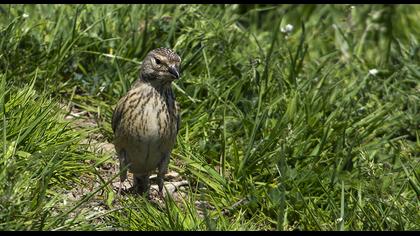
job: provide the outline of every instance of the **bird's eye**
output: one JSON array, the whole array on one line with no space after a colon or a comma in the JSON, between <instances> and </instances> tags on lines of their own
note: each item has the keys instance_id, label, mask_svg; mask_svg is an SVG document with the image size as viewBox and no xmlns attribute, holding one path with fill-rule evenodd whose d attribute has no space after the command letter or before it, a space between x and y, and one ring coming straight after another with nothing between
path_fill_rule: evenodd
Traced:
<instances>
[{"instance_id":1,"label":"bird's eye","mask_svg":"<svg viewBox=\"0 0 420 236\"><path fill-rule=\"evenodd\" d=\"M158 65L162 63L161 62L159 59L155 58L156 65L157 63Z\"/></svg>"}]
</instances>

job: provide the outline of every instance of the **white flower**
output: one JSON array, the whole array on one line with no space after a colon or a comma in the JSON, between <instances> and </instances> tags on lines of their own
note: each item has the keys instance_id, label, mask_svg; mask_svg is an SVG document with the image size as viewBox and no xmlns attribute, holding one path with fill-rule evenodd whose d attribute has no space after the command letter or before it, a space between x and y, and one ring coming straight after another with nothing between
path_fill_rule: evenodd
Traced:
<instances>
[{"instance_id":1,"label":"white flower","mask_svg":"<svg viewBox=\"0 0 420 236\"><path fill-rule=\"evenodd\" d=\"M292 32L293 28L293 25L289 24L288 24L283 28L282 26L281 31L281 32L285 33L289 33Z\"/></svg>"},{"instance_id":2,"label":"white flower","mask_svg":"<svg viewBox=\"0 0 420 236\"><path fill-rule=\"evenodd\" d=\"M29 16L29 15L25 13L21 16L24 18L28 18Z\"/></svg>"},{"instance_id":3,"label":"white flower","mask_svg":"<svg viewBox=\"0 0 420 236\"><path fill-rule=\"evenodd\" d=\"M374 68L374 69L369 70L369 74L372 75L376 75L379 71L378 70Z\"/></svg>"}]
</instances>

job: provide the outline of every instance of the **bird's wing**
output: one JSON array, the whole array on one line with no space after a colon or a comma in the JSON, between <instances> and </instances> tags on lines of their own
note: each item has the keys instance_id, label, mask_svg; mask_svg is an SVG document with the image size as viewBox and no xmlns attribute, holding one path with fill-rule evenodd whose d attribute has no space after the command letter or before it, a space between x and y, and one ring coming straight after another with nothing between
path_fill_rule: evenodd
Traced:
<instances>
[{"instance_id":1,"label":"bird's wing","mask_svg":"<svg viewBox=\"0 0 420 236\"><path fill-rule=\"evenodd\" d=\"M127 98L127 96L123 96L117 104L114 110L112 118L112 123L111 123L114 134L115 135L116 135L116 131L121 121L125 102ZM127 167L128 163L126 150L122 149L117 151L120 164L120 181L123 182L127 177Z\"/></svg>"},{"instance_id":2,"label":"bird's wing","mask_svg":"<svg viewBox=\"0 0 420 236\"><path fill-rule=\"evenodd\" d=\"M117 104L116 108L114 110L112 118L112 123L111 123L113 131L115 134L118 124L120 123L122 116L123 105L125 101L127 96L124 96Z\"/></svg>"}]
</instances>

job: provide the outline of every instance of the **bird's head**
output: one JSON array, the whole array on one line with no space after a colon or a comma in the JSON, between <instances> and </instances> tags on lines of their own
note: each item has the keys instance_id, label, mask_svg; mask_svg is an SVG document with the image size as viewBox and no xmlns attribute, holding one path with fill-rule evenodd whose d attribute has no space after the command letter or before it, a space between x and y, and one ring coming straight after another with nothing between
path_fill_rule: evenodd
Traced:
<instances>
[{"instance_id":1,"label":"bird's head","mask_svg":"<svg viewBox=\"0 0 420 236\"><path fill-rule=\"evenodd\" d=\"M165 83L171 82L174 80L179 79L180 75L180 67L181 59L176 53L169 49L165 48L158 48L149 52L145 58L142 63L141 72L141 77L145 80L158 82Z\"/></svg>"}]
</instances>

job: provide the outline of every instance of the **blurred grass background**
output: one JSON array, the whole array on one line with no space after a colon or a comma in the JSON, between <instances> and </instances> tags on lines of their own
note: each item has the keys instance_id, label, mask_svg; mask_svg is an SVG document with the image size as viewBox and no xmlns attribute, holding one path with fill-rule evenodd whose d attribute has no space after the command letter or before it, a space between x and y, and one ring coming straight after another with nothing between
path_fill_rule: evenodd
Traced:
<instances>
[{"instance_id":1,"label":"blurred grass background","mask_svg":"<svg viewBox=\"0 0 420 236\"><path fill-rule=\"evenodd\" d=\"M420 82L420 5L42 5L4 5L0 6L0 230L304 230L419 230L419 220ZM190 182L190 192L182 205L168 198L164 207L159 207L137 196L112 199L123 206L118 208L108 202L108 212L94 212L83 209L91 194L75 203L66 203L65 192L82 186L81 176L92 179L99 174L95 168L101 162L116 162L111 153L97 156L83 141L90 133L100 133L102 141L112 141L110 122L114 105L138 76L141 61L148 51L157 47L172 47L182 58L182 79L176 82L174 89L182 110L182 124L170 167ZM74 129L71 121L64 119L70 107L85 111L97 121L97 126ZM204 211L205 217L198 217L196 200L206 201L215 208ZM110 199L113 190L104 182L99 188Z\"/></svg>"}]
</instances>

